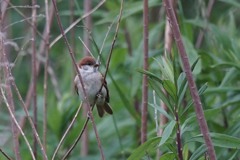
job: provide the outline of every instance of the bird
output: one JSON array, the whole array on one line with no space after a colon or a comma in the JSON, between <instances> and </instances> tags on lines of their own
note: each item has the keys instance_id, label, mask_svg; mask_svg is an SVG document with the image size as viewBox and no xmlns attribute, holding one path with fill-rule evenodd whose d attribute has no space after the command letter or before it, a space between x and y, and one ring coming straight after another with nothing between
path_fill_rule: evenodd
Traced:
<instances>
[{"instance_id":1,"label":"bird","mask_svg":"<svg viewBox=\"0 0 240 160\"><path fill-rule=\"evenodd\" d=\"M102 118L105 112L105 111L112 116L113 112L109 104L110 99L109 95L109 91L107 85L107 83L103 76L99 71L99 65L93 57L89 56L86 56L80 60L78 64L78 69L81 75L83 84L85 90L86 96L90 106L93 107L94 103L95 103L97 108L98 114ZM82 88L82 84L81 83L78 75L76 75L74 81L74 83L75 89L80 98L83 102L86 102L85 96Z\"/></svg>"}]
</instances>

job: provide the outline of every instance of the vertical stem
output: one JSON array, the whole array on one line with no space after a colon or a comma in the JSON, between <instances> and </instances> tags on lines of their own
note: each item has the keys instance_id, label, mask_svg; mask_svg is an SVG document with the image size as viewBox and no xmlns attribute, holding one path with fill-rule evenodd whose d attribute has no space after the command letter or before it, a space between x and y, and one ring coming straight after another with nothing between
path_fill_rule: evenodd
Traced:
<instances>
[{"instance_id":1,"label":"vertical stem","mask_svg":"<svg viewBox=\"0 0 240 160\"><path fill-rule=\"evenodd\" d=\"M175 14L169 1L168 0L164 0L165 9L170 22L173 33L179 52L181 60L182 60L184 72L185 72L190 90L191 95L194 103L195 109L196 114L199 126L207 147L209 156L211 160L216 160L216 156L215 152L210 135L209 136L209 131L204 114L200 98L197 89L192 73L189 61L183 43L181 36L180 30L179 28Z\"/></svg>"},{"instance_id":2,"label":"vertical stem","mask_svg":"<svg viewBox=\"0 0 240 160\"><path fill-rule=\"evenodd\" d=\"M178 156L179 160L183 160L182 148L181 137L181 132L179 119L178 115L178 111L176 109L175 114L175 118L177 130L176 138L177 137L176 143L178 152Z\"/></svg>"},{"instance_id":3,"label":"vertical stem","mask_svg":"<svg viewBox=\"0 0 240 160\"><path fill-rule=\"evenodd\" d=\"M31 80L31 83L29 85L26 98L25 101L25 105L27 109L30 107L33 91L33 83ZM46 45L45 41L47 34L46 30L47 30L45 25L44 34L43 32L43 37L44 37L39 46L40 46L38 52L40 54L44 54L45 52ZM54 11L53 5L50 5L50 10L49 17L50 25L51 25L54 13L53 11ZM26 121L26 117L25 116L21 118L19 124L20 122L20 126L23 127ZM36 61L37 65L36 63L36 70L38 76L40 69L40 62L38 61ZM60 99L60 96L57 95L57 98Z\"/></svg>"},{"instance_id":4,"label":"vertical stem","mask_svg":"<svg viewBox=\"0 0 240 160\"><path fill-rule=\"evenodd\" d=\"M90 48L90 41L88 32L91 31L92 25L92 20L91 15L90 15L86 17L84 22L85 22L86 31L85 29L84 32L84 39L85 47L83 48L84 56L90 55L87 49L85 48ZM82 137L81 150L81 154L82 156L86 156L88 153L88 129L87 126L83 133ZM84 0L84 13L88 13L91 9L92 1L90 0ZM86 117L88 110L88 109L86 105L87 104L83 104L83 117Z\"/></svg>"},{"instance_id":5,"label":"vertical stem","mask_svg":"<svg viewBox=\"0 0 240 160\"><path fill-rule=\"evenodd\" d=\"M73 64L77 73L79 79L82 87L83 89L84 97L87 103L88 109L88 114L92 123L94 132L98 143L99 150L101 155L101 159L104 160L105 158L102 148L102 147L98 134L96 126L92 112L89 102L87 98L85 88L84 90L84 85L81 74L78 69L78 67L76 63L74 55L67 38L65 33L64 32L61 20L59 14L58 9L56 4L56 0L52 0L52 2L54 6L55 11L58 25L62 35L65 43L66 45L70 56Z\"/></svg>"},{"instance_id":6,"label":"vertical stem","mask_svg":"<svg viewBox=\"0 0 240 160\"><path fill-rule=\"evenodd\" d=\"M142 113L141 138L141 143L143 143L146 141L147 137L147 114L148 96L148 84L147 75L143 74L143 78L142 91ZM143 16L143 25L144 27L143 32L144 46L143 50L144 55L143 62L143 68L144 70L148 70L148 20L149 22L148 15L148 0L144 0L143 5L144 5Z\"/></svg>"},{"instance_id":7,"label":"vertical stem","mask_svg":"<svg viewBox=\"0 0 240 160\"><path fill-rule=\"evenodd\" d=\"M48 64L49 58L48 60L49 48L49 40L50 26L49 13L48 0L45 0L45 6L46 22L46 33L45 42L46 46L45 57L44 74L44 99L43 116L43 146L46 153L47 147L46 149L47 133L47 101L48 81Z\"/></svg>"},{"instance_id":8,"label":"vertical stem","mask_svg":"<svg viewBox=\"0 0 240 160\"><path fill-rule=\"evenodd\" d=\"M165 58L169 57L173 57L171 53L173 39L172 30L171 30L169 21L166 19L165 29L164 42L164 56ZM162 136L163 130L163 126L165 126L165 125L168 121L167 117L162 114L160 114L160 125L158 133L158 136ZM161 99L160 101L161 105L160 105L163 109L164 110L167 112L168 111L167 106ZM175 0L171 0L171 3L174 8L173 7L174 11L176 7L175 6ZM160 149L159 149L157 154L158 158L159 159L161 155L161 153ZM167 94L165 90L163 89L164 94L167 96Z\"/></svg>"},{"instance_id":9,"label":"vertical stem","mask_svg":"<svg viewBox=\"0 0 240 160\"><path fill-rule=\"evenodd\" d=\"M33 119L34 125L36 129L37 130L38 130L37 123L37 103L36 86L37 75L36 72L36 15L37 11L35 5L36 7L36 0L32 0L32 32L32 71L33 89ZM35 157L37 157L37 141L34 135L33 146L33 148Z\"/></svg>"},{"instance_id":10,"label":"vertical stem","mask_svg":"<svg viewBox=\"0 0 240 160\"><path fill-rule=\"evenodd\" d=\"M5 12L8 5L8 4L7 0L6 2L0 2L0 34L1 32L0 39L0 63L4 68L4 76L6 80L6 87L7 101L11 110L14 115L15 113L15 109L14 105L13 96L11 88L10 79L14 77L11 77L8 72L9 63L7 57L8 57L5 48L4 43L5 39L4 41L3 26L4 26L3 21L6 12ZM13 119L11 119L11 123L13 138L15 158L18 160L21 160L19 148L18 133L17 127ZM2 5L4 6L2 9ZM3 8L3 13L2 11ZM0 78L2 78L1 76Z\"/></svg>"}]
</instances>

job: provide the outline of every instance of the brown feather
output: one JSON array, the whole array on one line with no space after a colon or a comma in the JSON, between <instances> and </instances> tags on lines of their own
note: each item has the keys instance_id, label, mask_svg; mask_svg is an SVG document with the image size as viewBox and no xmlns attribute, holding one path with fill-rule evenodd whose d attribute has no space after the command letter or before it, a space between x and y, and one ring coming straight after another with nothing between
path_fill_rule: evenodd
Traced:
<instances>
[{"instance_id":1,"label":"brown feather","mask_svg":"<svg viewBox=\"0 0 240 160\"><path fill-rule=\"evenodd\" d=\"M102 79L103 86L106 90L107 94L105 99L108 104L110 100L108 87L107 86L107 82L105 78L105 81L103 76L102 74ZM104 83L103 81L104 80Z\"/></svg>"},{"instance_id":2,"label":"brown feather","mask_svg":"<svg viewBox=\"0 0 240 160\"><path fill-rule=\"evenodd\" d=\"M75 83L74 82L74 87L77 94L79 95L78 90L77 84Z\"/></svg>"},{"instance_id":3,"label":"brown feather","mask_svg":"<svg viewBox=\"0 0 240 160\"><path fill-rule=\"evenodd\" d=\"M113 112L109 104L107 103L105 103L103 107L104 107L104 110L108 113L112 115L113 113Z\"/></svg>"},{"instance_id":4,"label":"brown feather","mask_svg":"<svg viewBox=\"0 0 240 160\"><path fill-rule=\"evenodd\" d=\"M104 113L104 108L103 110L102 106L95 105L97 106L98 115L101 117L103 117Z\"/></svg>"}]
</instances>

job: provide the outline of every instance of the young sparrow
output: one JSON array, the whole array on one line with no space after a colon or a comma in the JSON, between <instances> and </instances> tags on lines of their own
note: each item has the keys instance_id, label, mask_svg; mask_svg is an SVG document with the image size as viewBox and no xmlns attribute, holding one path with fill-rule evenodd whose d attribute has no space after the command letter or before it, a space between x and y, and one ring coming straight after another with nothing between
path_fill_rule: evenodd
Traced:
<instances>
[{"instance_id":1,"label":"young sparrow","mask_svg":"<svg viewBox=\"0 0 240 160\"><path fill-rule=\"evenodd\" d=\"M96 104L99 116L103 117L105 111L110 114L114 114L111 108L108 103L109 103L109 92L107 86L107 82L102 80L104 80L103 76L98 70L99 64L97 64L94 58L89 56L87 56L80 60L80 61L78 65L79 72L81 73L82 79L84 86L87 98L91 107L93 107L94 103ZM85 97L80 80L79 79L78 75L77 74L74 81L75 89L76 91L79 95L82 101L85 101ZM99 92L100 89L102 85L103 84L102 90Z\"/></svg>"}]
</instances>

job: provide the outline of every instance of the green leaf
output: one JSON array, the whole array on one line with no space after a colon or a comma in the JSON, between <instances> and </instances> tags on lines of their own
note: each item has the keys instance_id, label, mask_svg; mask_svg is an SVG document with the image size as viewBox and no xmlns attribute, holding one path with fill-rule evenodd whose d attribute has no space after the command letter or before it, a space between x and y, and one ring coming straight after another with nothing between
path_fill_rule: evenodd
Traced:
<instances>
[{"instance_id":1,"label":"green leaf","mask_svg":"<svg viewBox=\"0 0 240 160\"><path fill-rule=\"evenodd\" d=\"M173 119L166 127L163 132L161 142L160 140L159 146L163 145L168 139L171 135L176 123L175 119L174 121Z\"/></svg>"},{"instance_id":2,"label":"green leaf","mask_svg":"<svg viewBox=\"0 0 240 160\"><path fill-rule=\"evenodd\" d=\"M144 143L136 149L133 152L127 160L139 160L147 153L151 152L155 152L158 144L161 139L161 137L156 137L151 139L150 139Z\"/></svg>"},{"instance_id":3,"label":"green leaf","mask_svg":"<svg viewBox=\"0 0 240 160\"><path fill-rule=\"evenodd\" d=\"M161 83L162 85L163 82L158 76L148 71L143 70L139 69L137 71L141 73L145 74L150 78L155 80Z\"/></svg>"},{"instance_id":4,"label":"green leaf","mask_svg":"<svg viewBox=\"0 0 240 160\"><path fill-rule=\"evenodd\" d=\"M192 154L189 160L197 160L204 155L204 154L207 150L206 146L205 145L204 143L203 145L202 145L195 150Z\"/></svg>"},{"instance_id":5,"label":"green leaf","mask_svg":"<svg viewBox=\"0 0 240 160\"><path fill-rule=\"evenodd\" d=\"M175 160L176 158L176 154L175 154L171 152L170 153L166 153L161 156L160 159L161 160Z\"/></svg>"},{"instance_id":6,"label":"green leaf","mask_svg":"<svg viewBox=\"0 0 240 160\"><path fill-rule=\"evenodd\" d=\"M134 2L132 3L128 2L128 6L127 4L124 8L124 11L122 16L122 20L123 20L135 14L137 14L143 10L143 6L141 2L140 1L138 2ZM111 8L111 10L108 10L107 14L102 14L102 16L101 20L95 23L96 25L100 25L106 23L112 22L115 18L119 11L119 3L117 6L118 8ZM149 0L149 8L156 6L158 6L162 4L160 3L156 0Z\"/></svg>"},{"instance_id":7,"label":"green leaf","mask_svg":"<svg viewBox=\"0 0 240 160\"><path fill-rule=\"evenodd\" d=\"M167 113L163 108L157 105L150 103L149 104L150 106L156 109L162 114L168 118L170 120L174 120L172 116Z\"/></svg>"},{"instance_id":8,"label":"green leaf","mask_svg":"<svg viewBox=\"0 0 240 160\"><path fill-rule=\"evenodd\" d=\"M182 125L182 134L186 131L187 131L189 127L195 127L193 126L198 124L197 123L196 114L194 113L190 116L188 116L190 117L186 119ZM209 109L204 111L204 116L206 120L208 120L212 119L218 115L219 115L222 109L223 108L215 108L213 109Z\"/></svg>"},{"instance_id":9,"label":"green leaf","mask_svg":"<svg viewBox=\"0 0 240 160\"><path fill-rule=\"evenodd\" d=\"M188 84L184 73L181 73L181 74L178 79L177 84L178 82L178 94L177 92L178 97L177 108L178 106L178 109L181 104L185 94L186 94Z\"/></svg>"},{"instance_id":10,"label":"green leaf","mask_svg":"<svg viewBox=\"0 0 240 160\"><path fill-rule=\"evenodd\" d=\"M162 100L164 104L166 104L169 110L173 113L174 113L172 108L173 108L168 98L165 94L160 87L160 84L156 83L156 81L150 79L149 82L149 83L153 90L155 90L160 99Z\"/></svg>"},{"instance_id":11,"label":"green leaf","mask_svg":"<svg viewBox=\"0 0 240 160\"><path fill-rule=\"evenodd\" d=\"M220 1L233 5L235 7L240 8L240 3L238 2L236 1L238 0L220 0Z\"/></svg>"},{"instance_id":12,"label":"green leaf","mask_svg":"<svg viewBox=\"0 0 240 160\"><path fill-rule=\"evenodd\" d=\"M198 91L199 96L203 94L206 90L208 87L207 83L205 83ZM188 104L185 108L181 114L181 117L185 112L186 114L186 111L190 108L193 103L193 100L191 99Z\"/></svg>"},{"instance_id":13,"label":"green leaf","mask_svg":"<svg viewBox=\"0 0 240 160\"><path fill-rule=\"evenodd\" d=\"M124 102L125 107L134 118L137 122L137 124L140 124L140 118L138 114L136 114L136 112L133 107L128 107L131 106L129 101L125 95L122 91L121 89L114 79L110 73L110 71L108 74L111 79L113 84L117 90L119 95L122 100L123 104Z\"/></svg>"},{"instance_id":14,"label":"green leaf","mask_svg":"<svg viewBox=\"0 0 240 160\"><path fill-rule=\"evenodd\" d=\"M240 138L238 138L224 134L216 133L210 133L211 139L212 137L213 145L216 146L220 147L225 148L240 149ZM199 142L204 143L203 137L202 134L200 135L198 135L190 139L188 142L197 142L195 141Z\"/></svg>"},{"instance_id":15,"label":"green leaf","mask_svg":"<svg viewBox=\"0 0 240 160\"><path fill-rule=\"evenodd\" d=\"M170 80L173 84L174 82L174 75L172 63L166 58L161 58L160 60L156 59L153 59L158 63L163 79L166 80Z\"/></svg>"},{"instance_id":16,"label":"green leaf","mask_svg":"<svg viewBox=\"0 0 240 160\"><path fill-rule=\"evenodd\" d=\"M219 87L220 87L220 88L225 86L230 82L231 82L232 79L235 79L233 78L237 76L236 72L237 72L236 68L230 68L229 70L225 75Z\"/></svg>"},{"instance_id":17,"label":"green leaf","mask_svg":"<svg viewBox=\"0 0 240 160\"><path fill-rule=\"evenodd\" d=\"M177 101L177 97L176 88L173 82L169 80L163 80L163 86L166 91L172 98L175 103Z\"/></svg>"},{"instance_id":18,"label":"green leaf","mask_svg":"<svg viewBox=\"0 0 240 160\"><path fill-rule=\"evenodd\" d=\"M187 160L189 156L189 149L187 143L185 146L184 144L183 151L183 156L184 160Z\"/></svg>"},{"instance_id":19,"label":"green leaf","mask_svg":"<svg viewBox=\"0 0 240 160\"><path fill-rule=\"evenodd\" d=\"M239 151L238 149L228 160L234 160L236 157Z\"/></svg>"},{"instance_id":20,"label":"green leaf","mask_svg":"<svg viewBox=\"0 0 240 160\"><path fill-rule=\"evenodd\" d=\"M201 71L202 67L201 60L200 60L197 52L192 43L187 37L183 37L184 47L185 45L186 51L188 54L189 61L192 67L192 72L195 74L199 74Z\"/></svg>"}]
</instances>

